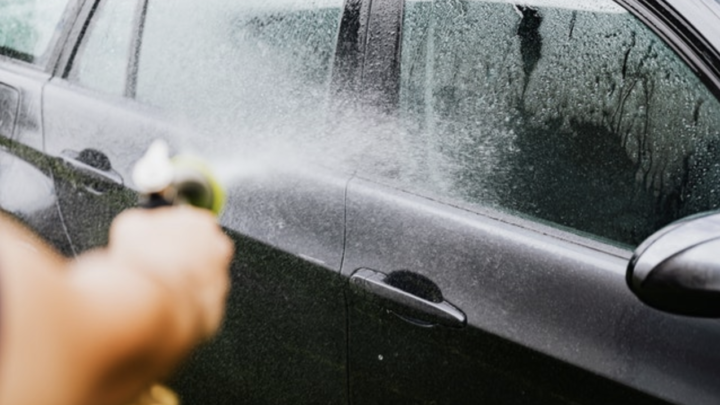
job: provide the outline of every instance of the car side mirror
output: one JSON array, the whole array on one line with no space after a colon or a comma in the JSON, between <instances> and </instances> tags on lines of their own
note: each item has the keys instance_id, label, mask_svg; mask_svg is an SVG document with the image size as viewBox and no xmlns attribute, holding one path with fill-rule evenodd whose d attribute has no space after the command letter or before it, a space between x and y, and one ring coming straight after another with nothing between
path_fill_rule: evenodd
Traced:
<instances>
[{"instance_id":1,"label":"car side mirror","mask_svg":"<svg viewBox=\"0 0 720 405\"><path fill-rule=\"evenodd\" d=\"M637 248L627 268L626 281L632 292L642 301L650 306L663 311L677 314L702 317L720 317L720 213L715 212L690 217L674 223L662 229L650 237Z\"/></svg>"}]
</instances>

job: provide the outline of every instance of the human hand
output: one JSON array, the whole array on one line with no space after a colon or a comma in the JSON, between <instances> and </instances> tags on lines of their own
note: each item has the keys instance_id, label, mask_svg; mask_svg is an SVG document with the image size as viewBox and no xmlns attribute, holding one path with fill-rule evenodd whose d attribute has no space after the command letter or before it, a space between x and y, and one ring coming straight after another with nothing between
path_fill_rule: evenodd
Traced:
<instances>
[{"instance_id":1,"label":"human hand","mask_svg":"<svg viewBox=\"0 0 720 405\"><path fill-rule=\"evenodd\" d=\"M0 404L80 404L121 403L135 397L153 382L167 375L193 347L216 332L222 319L229 284L228 269L234 247L209 212L189 207L166 207L153 210L129 210L118 216L111 226L109 247L84 253L74 260L65 260L19 223L0 213L0 267L2 271L3 303L3 346L5 350L0 371ZM151 390L153 400L157 390Z\"/></svg>"},{"instance_id":2,"label":"human hand","mask_svg":"<svg viewBox=\"0 0 720 405\"><path fill-rule=\"evenodd\" d=\"M188 328L197 340L205 340L216 332L222 320L229 283L228 268L233 252L233 246L229 238L223 233L214 216L208 211L186 206L160 208L151 210L139 209L128 210L119 215L112 224L109 237L108 254L115 263L156 281L168 295L182 328Z\"/></svg>"}]
</instances>

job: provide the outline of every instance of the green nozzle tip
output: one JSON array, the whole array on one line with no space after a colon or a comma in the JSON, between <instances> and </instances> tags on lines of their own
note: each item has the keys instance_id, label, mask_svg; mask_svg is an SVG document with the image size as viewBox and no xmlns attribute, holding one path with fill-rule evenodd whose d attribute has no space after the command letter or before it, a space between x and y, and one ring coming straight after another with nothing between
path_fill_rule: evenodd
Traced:
<instances>
[{"instance_id":1,"label":"green nozzle tip","mask_svg":"<svg viewBox=\"0 0 720 405\"><path fill-rule=\"evenodd\" d=\"M171 160L178 176L188 175L188 173L194 177L199 177L211 194L209 198L195 199L197 200L190 199L189 203L197 207L208 209L213 212L216 216L220 215L224 207L226 199L225 191L206 163L200 159L190 156L184 155L180 155L172 158ZM176 179L177 182L182 182L184 179Z\"/></svg>"}]
</instances>

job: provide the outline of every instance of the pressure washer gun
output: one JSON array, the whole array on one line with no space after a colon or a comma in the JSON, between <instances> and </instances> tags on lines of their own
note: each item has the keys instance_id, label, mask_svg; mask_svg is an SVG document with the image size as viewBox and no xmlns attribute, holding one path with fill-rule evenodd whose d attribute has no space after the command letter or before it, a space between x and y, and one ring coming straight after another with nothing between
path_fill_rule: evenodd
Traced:
<instances>
[{"instance_id":1,"label":"pressure washer gun","mask_svg":"<svg viewBox=\"0 0 720 405\"><path fill-rule=\"evenodd\" d=\"M135 165L132 176L134 182L139 192L139 206L146 208L154 208L174 205L187 204L212 211L218 217L225 202L225 192L204 162L194 157L181 155L170 158L168 145L163 140L156 140L150 146L143 157ZM147 390L137 399L128 405L179 405L179 397L171 389L156 383Z\"/></svg>"},{"instance_id":2,"label":"pressure washer gun","mask_svg":"<svg viewBox=\"0 0 720 405\"><path fill-rule=\"evenodd\" d=\"M186 204L212 211L215 215L219 215L225 202L225 195L224 191L207 165L202 161L194 157L186 155L180 155L170 158L168 145L163 140L156 140L150 146L143 157L136 164L133 171L133 180L140 194L140 207L153 208L162 206Z\"/></svg>"}]
</instances>

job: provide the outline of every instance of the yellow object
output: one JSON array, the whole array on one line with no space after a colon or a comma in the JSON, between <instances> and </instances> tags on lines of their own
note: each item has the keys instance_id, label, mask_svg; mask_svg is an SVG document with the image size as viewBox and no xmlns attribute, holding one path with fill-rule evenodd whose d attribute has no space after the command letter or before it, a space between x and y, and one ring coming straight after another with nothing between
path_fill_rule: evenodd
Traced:
<instances>
[{"instance_id":1,"label":"yellow object","mask_svg":"<svg viewBox=\"0 0 720 405\"><path fill-rule=\"evenodd\" d=\"M140 205L149 208L167 205L186 204L201 208L207 209L219 216L225 203L225 193L212 171L204 161L189 155L180 155L170 158L169 153L169 146L163 140L156 140L150 146L143 157L135 165L132 175L133 182L140 194Z\"/></svg>"},{"instance_id":2,"label":"yellow object","mask_svg":"<svg viewBox=\"0 0 720 405\"><path fill-rule=\"evenodd\" d=\"M204 161L189 155L178 155L170 159L175 171L174 186L178 188L181 194L183 182L187 181L200 182L205 184L209 190L209 204L195 204L194 201L185 201L190 204L208 209L213 212L216 216L219 216L224 206L226 198L224 190L210 169ZM203 203L208 200L202 200Z\"/></svg>"},{"instance_id":3,"label":"yellow object","mask_svg":"<svg viewBox=\"0 0 720 405\"><path fill-rule=\"evenodd\" d=\"M178 396L170 389L160 384L154 384L151 388L146 391L136 400L126 405L179 405L180 403Z\"/></svg>"}]
</instances>

